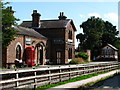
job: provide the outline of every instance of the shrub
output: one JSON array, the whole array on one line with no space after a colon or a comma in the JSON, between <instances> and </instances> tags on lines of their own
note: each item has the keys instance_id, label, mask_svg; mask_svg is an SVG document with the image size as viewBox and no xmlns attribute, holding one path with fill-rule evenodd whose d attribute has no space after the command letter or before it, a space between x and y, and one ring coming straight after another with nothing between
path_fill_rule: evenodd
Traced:
<instances>
[{"instance_id":1,"label":"shrub","mask_svg":"<svg viewBox=\"0 0 120 90\"><path fill-rule=\"evenodd\" d=\"M80 52L79 54L78 52L78 57L80 57L84 59L85 60L87 60L89 56L88 55L88 54L84 52Z\"/></svg>"},{"instance_id":2,"label":"shrub","mask_svg":"<svg viewBox=\"0 0 120 90\"><path fill-rule=\"evenodd\" d=\"M78 53L75 53L75 58L78 58Z\"/></svg>"},{"instance_id":3,"label":"shrub","mask_svg":"<svg viewBox=\"0 0 120 90\"><path fill-rule=\"evenodd\" d=\"M79 61L77 60L72 60L68 63L73 64L79 64Z\"/></svg>"},{"instance_id":4,"label":"shrub","mask_svg":"<svg viewBox=\"0 0 120 90\"><path fill-rule=\"evenodd\" d=\"M84 59L82 58L75 58L75 60L77 60L80 64L84 63Z\"/></svg>"}]
</instances>

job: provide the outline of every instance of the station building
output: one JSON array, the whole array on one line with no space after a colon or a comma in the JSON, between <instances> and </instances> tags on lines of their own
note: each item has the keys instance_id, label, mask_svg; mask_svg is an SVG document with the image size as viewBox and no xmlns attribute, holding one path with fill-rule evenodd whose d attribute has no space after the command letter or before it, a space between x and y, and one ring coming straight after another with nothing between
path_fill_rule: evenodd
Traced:
<instances>
[{"instance_id":1,"label":"station building","mask_svg":"<svg viewBox=\"0 0 120 90\"><path fill-rule=\"evenodd\" d=\"M74 40L76 28L72 19L67 19L67 18L64 14L64 12L60 12L60 16L58 16L58 19L52 20L40 20L41 13L40 15L37 11L38 10L33 10L32 19L31 21L23 21L21 24L22 27L32 28L33 29L44 36L47 37L48 41L47 40L46 53L46 60L47 60L52 64L65 64L70 63L68 62L76 57L74 55L75 51L75 40Z\"/></svg>"},{"instance_id":2,"label":"station building","mask_svg":"<svg viewBox=\"0 0 120 90\"><path fill-rule=\"evenodd\" d=\"M45 62L49 62L49 64L68 64L71 60L75 58L75 37L74 39L75 35L76 28L72 19L67 19L63 12L60 12L60 16L58 16L58 19L52 20L40 20L41 13L40 15L37 11L38 10L33 10L32 16L32 20L30 21L24 21L18 26L13 26L14 29L18 31L18 35L14 38L16 39L12 41L11 42L7 48L6 52L6 56L4 60L3 61L3 66L8 66L6 67L13 66L14 66L16 60L21 61L24 63L22 64L27 64L31 58L34 59L34 62L37 66L38 64L43 65L47 63ZM35 55L30 54L32 51L33 48L34 54ZM30 50L27 48L32 48L30 52Z\"/></svg>"},{"instance_id":3,"label":"station building","mask_svg":"<svg viewBox=\"0 0 120 90\"><path fill-rule=\"evenodd\" d=\"M45 50L46 46L47 38L40 34L34 30L32 29L26 28L19 26L13 26L13 27L17 32L18 30L17 37L16 35L15 40L11 41L11 42L7 48L6 53L6 58L3 62L3 66L10 67L15 65L15 60L19 60L18 61L22 60L22 63L26 64L27 62L28 64L29 60L34 58L35 61L32 63L39 64L43 64L41 65L45 64L45 60L46 48ZM26 51L27 48L32 48L31 50ZM33 58L31 55L32 55L31 52L33 48Z\"/></svg>"}]
</instances>

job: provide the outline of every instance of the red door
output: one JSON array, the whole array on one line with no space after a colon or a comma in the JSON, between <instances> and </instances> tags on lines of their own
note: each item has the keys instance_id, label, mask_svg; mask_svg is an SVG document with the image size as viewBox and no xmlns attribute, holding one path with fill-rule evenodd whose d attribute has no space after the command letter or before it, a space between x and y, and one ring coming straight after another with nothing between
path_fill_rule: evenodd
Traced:
<instances>
[{"instance_id":1,"label":"red door","mask_svg":"<svg viewBox=\"0 0 120 90\"><path fill-rule=\"evenodd\" d=\"M27 47L26 50L26 64L30 66L36 65L35 64L35 52L34 47Z\"/></svg>"}]
</instances>

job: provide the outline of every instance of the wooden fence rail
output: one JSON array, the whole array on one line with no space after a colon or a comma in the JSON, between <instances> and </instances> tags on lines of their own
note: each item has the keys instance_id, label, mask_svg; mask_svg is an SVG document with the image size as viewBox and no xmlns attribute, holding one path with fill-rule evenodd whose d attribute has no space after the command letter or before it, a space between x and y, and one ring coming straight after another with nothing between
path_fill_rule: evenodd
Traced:
<instances>
[{"instance_id":1,"label":"wooden fence rail","mask_svg":"<svg viewBox=\"0 0 120 90\"><path fill-rule=\"evenodd\" d=\"M23 70L7 71L2 71L1 70L0 75L2 75L2 80L0 82L0 86L2 86L2 88L8 88L12 87L11 88L15 87L19 88L23 86L30 86L30 89L32 86L32 88L36 86L41 86L47 84L55 83L71 79L72 78L74 78L82 75L86 75L94 73L98 73L108 71L114 70L120 68L119 64L120 64L119 62L107 62L107 63L91 64L87 64L71 65L60 66L50 67L42 68L38 68Z\"/></svg>"}]
</instances>

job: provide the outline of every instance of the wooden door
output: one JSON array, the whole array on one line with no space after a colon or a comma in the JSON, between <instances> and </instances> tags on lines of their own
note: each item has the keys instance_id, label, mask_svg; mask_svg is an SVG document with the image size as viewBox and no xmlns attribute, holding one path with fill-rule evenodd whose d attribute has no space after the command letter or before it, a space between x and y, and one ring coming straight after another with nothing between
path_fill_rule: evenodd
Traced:
<instances>
[{"instance_id":1,"label":"wooden door","mask_svg":"<svg viewBox=\"0 0 120 90\"><path fill-rule=\"evenodd\" d=\"M61 52L57 52L57 64L61 64Z\"/></svg>"}]
</instances>

